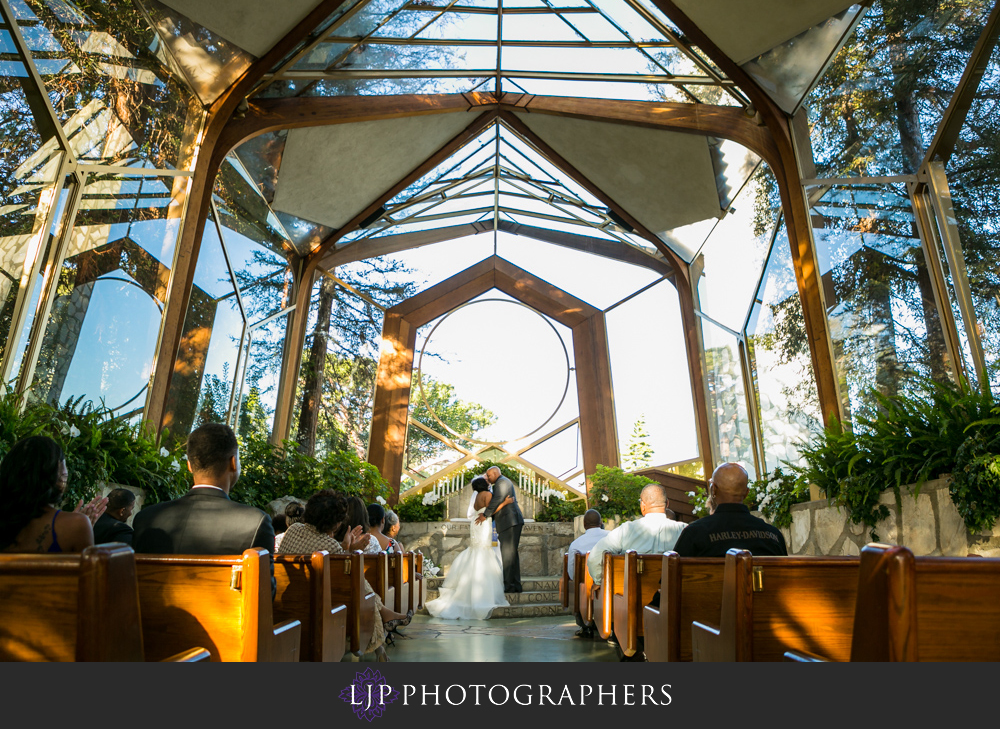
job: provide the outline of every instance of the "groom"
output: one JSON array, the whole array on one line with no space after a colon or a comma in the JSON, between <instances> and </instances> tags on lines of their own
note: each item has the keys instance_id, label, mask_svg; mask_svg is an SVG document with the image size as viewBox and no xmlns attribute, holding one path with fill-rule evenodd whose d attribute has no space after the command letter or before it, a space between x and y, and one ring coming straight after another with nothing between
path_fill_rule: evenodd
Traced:
<instances>
[{"instance_id":1,"label":"groom","mask_svg":"<svg viewBox=\"0 0 1000 729\"><path fill-rule=\"evenodd\" d=\"M485 511L476 520L477 525L488 518L493 517L498 536L502 560L504 587L506 593L522 593L518 548L520 536L524 522L523 516L517 503L515 489L513 483L503 475L498 467L493 466L484 473L487 482L493 486L493 496ZM507 496L514 498L514 502L503 509L495 516L496 509Z\"/></svg>"}]
</instances>

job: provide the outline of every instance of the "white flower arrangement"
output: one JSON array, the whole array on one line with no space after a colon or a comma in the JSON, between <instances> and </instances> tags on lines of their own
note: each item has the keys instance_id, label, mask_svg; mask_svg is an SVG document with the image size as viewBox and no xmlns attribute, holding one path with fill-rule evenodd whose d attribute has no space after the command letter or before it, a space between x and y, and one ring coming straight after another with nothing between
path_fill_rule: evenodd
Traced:
<instances>
[{"instance_id":1,"label":"white flower arrangement","mask_svg":"<svg viewBox=\"0 0 1000 729\"><path fill-rule=\"evenodd\" d=\"M423 574L429 575L436 578L440 572L440 567L436 566L428 556L424 555L423 568ZM424 554L419 550L415 550L414 554Z\"/></svg>"},{"instance_id":2,"label":"white flower arrangement","mask_svg":"<svg viewBox=\"0 0 1000 729\"><path fill-rule=\"evenodd\" d=\"M165 458L169 456L169 452L165 447L161 447L159 451L159 455Z\"/></svg>"},{"instance_id":3,"label":"white flower arrangement","mask_svg":"<svg viewBox=\"0 0 1000 729\"><path fill-rule=\"evenodd\" d=\"M435 491L428 491L423 495L422 502L423 506L430 506L436 504L440 499L438 495Z\"/></svg>"},{"instance_id":4,"label":"white flower arrangement","mask_svg":"<svg viewBox=\"0 0 1000 729\"><path fill-rule=\"evenodd\" d=\"M385 498L380 495L376 495L376 501L383 506L387 504L387 502Z\"/></svg>"},{"instance_id":5,"label":"white flower arrangement","mask_svg":"<svg viewBox=\"0 0 1000 729\"><path fill-rule=\"evenodd\" d=\"M81 435L81 431L74 425L70 425L66 423L61 423L61 427L60 429L62 433L71 437L75 438Z\"/></svg>"},{"instance_id":6,"label":"white flower arrangement","mask_svg":"<svg viewBox=\"0 0 1000 729\"><path fill-rule=\"evenodd\" d=\"M601 496L601 500L604 502L608 502L609 500L607 494L602 494Z\"/></svg>"},{"instance_id":7,"label":"white flower arrangement","mask_svg":"<svg viewBox=\"0 0 1000 729\"><path fill-rule=\"evenodd\" d=\"M551 488L547 488L541 491L540 496L543 500L547 502L550 498L556 498L560 500L565 500L565 494L561 491Z\"/></svg>"}]
</instances>

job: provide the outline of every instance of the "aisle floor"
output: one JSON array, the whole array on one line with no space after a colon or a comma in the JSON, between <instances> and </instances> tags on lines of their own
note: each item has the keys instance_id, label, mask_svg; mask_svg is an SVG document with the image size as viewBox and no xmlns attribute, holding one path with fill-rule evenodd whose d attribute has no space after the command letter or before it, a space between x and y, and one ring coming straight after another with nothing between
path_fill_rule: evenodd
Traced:
<instances>
[{"instance_id":1,"label":"aisle floor","mask_svg":"<svg viewBox=\"0 0 1000 729\"><path fill-rule=\"evenodd\" d=\"M396 638L395 645L387 648L391 662L613 662L618 660L615 649L604 639L587 640L573 636L578 628L572 616L563 616L482 620L448 620L416 614L408 626L398 629L406 635L405 639ZM374 655L367 655L363 660L374 660Z\"/></svg>"}]
</instances>

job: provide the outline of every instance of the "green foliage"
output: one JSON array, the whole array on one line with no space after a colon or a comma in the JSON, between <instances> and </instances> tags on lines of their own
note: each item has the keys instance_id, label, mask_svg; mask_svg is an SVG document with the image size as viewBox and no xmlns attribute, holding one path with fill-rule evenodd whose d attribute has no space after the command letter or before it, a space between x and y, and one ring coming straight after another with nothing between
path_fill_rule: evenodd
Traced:
<instances>
[{"instance_id":1,"label":"green foliage","mask_svg":"<svg viewBox=\"0 0 1000 729\"><path fill-rule=\"evenodd\" d=\"M700 485L696 485L694 492L686 492L691 499L690 503L692 507L692 514L697 518L702 518L710 514L707 503L708 499L707 487Z\"/></svg>"},{"instance_id":2,"label":"green foliage","mask_svg":"<svg viewBox=\"0 0 1000 729\"><path fill-rule=\"evenodd\" d=\"M851 522L872 527L872 539L878 539L874 526L889 515L888 507L879 503L879 495L891 488L899 498L901 486L913 484L915 495L925 481L945 473L957 475L957 481L952 487L952 498L971 531L989 522L990 528L1000 513L1000 491L993 471L996 466L991 454L996 452L999 419L992 417L993 399L974 389L924 380L926 397L899 395L889 397L873 390L868 393L877 406L873 417L857 417L853 434L835 422L800 450L807 466L795 469L800 485L815 483L834 504L846 507ZM978 429L982 437L972 438Z\"/></svg>"},{"instance_id":3,"label":"green foliage","mask_svg":"<svg viewBox=\"0 0 1000 729\"><path fill-rule=\"evenodd\" d=\"M650 465L654 451L648 441L649 435L645 428L645 416L641 415L634 424L632 433L629 440L629 445L623 460L625 469L630 471L639 469Z\"/></svg>"},{"instance_id":4,"label":"green foliage","mask_svg":"<svg viewBox=\"0 0 1000 729\"><path fill-rule=\"evenodd\" d=\"M146 504L174 498L188 489L191 482L180 448L175 448L172 453L161 447L154 435L148 430L115 417L113 412L105 407L82 402L82 398L67 401L63 406L57 408L43 402L27 402L21 412L23 398L8 389L0 399L0 457L4 456L18 440L33 435L43 435L53 438L63 448L68 472L68 485L64 505L73 509L79 499L89 500L97 494L103 484L117 483L146 489Z\"/></svg>"},{"instance_id":5,"label":"green foliage","mask_svg":"<svg viewBox=\"0 0 1000 729\"><path fill-rule=\"evenodd\" d=\"M749 493L745 502L751 508L756 508L773 524L778 527L787 527L791 525L792 519L790 510L793 505L809 500L809 491L808 484L800 479L791 469L776 467L772 473L750 484Z\"/></svg>"},{"instance_id":6,"label":"green foliage","mask_svg":"<svg viewBox=\"0 0 1000 729\"><path fill-rule=\"evenodd\" d=\"M375 466L360 459L352 450L331 451L318 458L302 453L295 442L286 441L280 446L271 445L264 435L250 435L241 439L240 447L242 474L231 493L232 499L267 510L270 501L288 495L304 500L321 489L332 488L346 495L359 495L367 504L375 502L377 495L387 499L392 493Z\"/></svg>"},{"instance_id":7,"label":"green foliage","mask_svg":"<svg viewBox=\"0 0 1000 729\"><path fill-rule=\"evenodd\" d=\"M569 500L552 497L535 515L535 522L565 522L572 521L575 517L583 514L586 510L586 503L584 499Z\"/></svg>"},{"instance_id":8,"label":"green foliage","mask_svg":"<svg viewBox=\"0 0 1000 729\"><path fill-rule=\"evenodd\" d=\"M589 498L591 505L605 517L617 515L627 519L640 514L639 499L643 487L654 481L645 477L627 473L622 468L597 465L595 473L588 477L592 485Z\"/></svg>"},{"instance_id":9,"label":"green foliage","mask_svg":"<svg viewBox=\"0 0 1000 729\"><path fill-rule=\"evenodd\" d=\"M393 508L401 522L408 522L413 523L417 522L440 521L444 519L445 501L441 500L433 504L427 505L423 504L423 495L417 494L400 501Z\"/></svg>"},{"instance_id":10,"label":"green foliage","mask_svg":"<svg viewBox=\"0 0 1000 729\"><path fill-rule=\"evenodd\" d=\"M442 432L441 425L431 416L431 410L450 428L457 433L474 436L479 431L495 422L496 415L480 404L466 402L457 398L454 385L440 382L424 374L422 381L423 398L419 396L418 384L415 375L413 382L413 405L410 417L437 432ZM437 457L448 448L439 440L417 428L411 428L407 441L407 461L412 469Z\"/></svg>"}]
</instances>

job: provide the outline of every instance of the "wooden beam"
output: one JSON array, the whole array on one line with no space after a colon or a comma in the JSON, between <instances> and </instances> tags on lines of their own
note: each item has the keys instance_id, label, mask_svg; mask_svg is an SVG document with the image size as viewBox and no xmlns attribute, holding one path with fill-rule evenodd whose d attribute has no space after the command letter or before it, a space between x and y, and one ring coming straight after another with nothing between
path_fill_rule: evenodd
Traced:
<instances>
[{"instance_id":1,"label":"wooden beam","mask_svg":"<svg viewBox=\"0 0 1000 729\"><path fill-rule=\"evenodd\" d=\"M471 266L440 283L421 292L389 309L387 313L397 314L405 317L416 327L422 326L480 294L494 287L494 257L490 257Z\"/></svg>"},{"instance_id":2,"label":"wooden beam","mask_svg":"<svg viewBox=\"0 0 1000 729\"><path fill-rule=\"evenodd\" d=\"M565 291L501 258L494 257L496 288L570 328L582 323L597 314L599 310Z\"/></svg>"},{"instance_id":3,"label":"wooden beam","mask_svg":"<svg viewBox=\"0 0 1000 729\"><path fill-rule=\"evenodd\" d=\"M796 278L801 299L820 405L825 425L842 415L831 343L822 292L822 284L813 242L808 204L800 183L801 178L796 160L790 119L739 65L723 53L713 41L670 0L651 0L661 11L732 80L746 93L773 139L773 150L754 149L769 163L778 183Z\"/></svg>"},{"instance_id":4,"label":"wooden beam","mask_svg":"<svg viewBox=\"0 0 1000 729\"><path fill-rule=\"evenodd\" d=\"M352 262L409 250L436 243L462 238L484 232L492 232L492 223L479 222L410 232L353 242L341 249L335 249L328 252L319 264L319 268L330 269Z\"/></svg>"},{"instance_id":5,"label":"wooden beam","mask_svg":"<svg viewBox=\"0 0 1000 729\"><path fill-rule=\"evenodd\" d=\"M255 84L346 1L344 0L322 0L293 29L252 65L209 107L201 145L191 179L187 212L181 228L165 306L159 346L154 361L147 408L143 418L159 431L170 424L166 404L193 283L205 221L209 211L215 177L228 150L218 144L226 126Z\"/></svg>"},{"instance_id":6,"label":"wooden beam","mask_svg":"<svg viewBox=\"0 0 1000 729\"><path fill-rule=\"evenodd\" d=\"M594 237L532 226L521 225L508 220L501 220L498 225L498 229L512 234L528 237L563 247L648 268L666 277L672 277L675 271L666 260L655 257L631 245Z\"/></svg>"},{"instance_id":7,"label":"wooden beam","mask_svg":"<svg viewBox=\"0 0 1000 729\"><path fill-rule=\"evenodd\" d=\"M390 310L386 314L383 322L382 345L376 383L368 450L367 460L378 468L398 499L400 482L405 454L408 419L408 413L417 327L413 326L401 315Z\"/></svg>"},{"instance_id":8,"label":"wooden beam","mask_svg":"<svg viewBox=\"0 0 1000 729\"><path fill-rule=\"evenodd\" d=\"M262 134L280 130L382 120L432 114L478 111L496 107L498 101L490 92L471 92L464 94L418 94L410 95L265 98L254 98L243 115L229 121L220 136L219 145L231 150L249 139Z\"/></svg>"},{"instance_id":9,"label":"wooden beam","mask_svg":"<svg viewBox=\"0 0 1000 729\"><path fill-rule=\"evenodd\" d=\"M599 311L572 328L578 394L580 431L585 474L589 476L595 473L598 464L613 468L619 465L619 454L610 363L604 313Z\"/></svg>"},{"instance_id":10,"label":"wooden beam","mask_svg":"<svg viewBox=\"0 0 1000 729\"><path fill-rule=\"evenodd\" d=\"M695 413L697 439L706 479L711 475L714 467L714 455L711 436L705 374L703 364L704 342L700 322L694 311L693 286L698 284L687 281L679 282L675 280L675 286L678 296L687 357L692 398Z\"/></svg>"}]
</instances>

